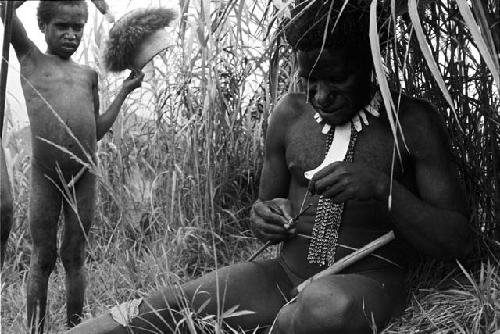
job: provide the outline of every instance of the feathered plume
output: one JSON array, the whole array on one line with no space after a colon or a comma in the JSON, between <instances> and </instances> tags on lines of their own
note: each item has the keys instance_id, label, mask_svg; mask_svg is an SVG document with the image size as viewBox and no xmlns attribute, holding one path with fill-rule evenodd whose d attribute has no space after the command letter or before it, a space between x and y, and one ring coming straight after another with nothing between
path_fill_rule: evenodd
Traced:
<instances>
[{"instance_id":1,"label":"feathered plume","mask_svg":"<svg viewBox=\"0 0 500 334\"><path fill-rule=\"evenodd\" d=\"M104 61L106 69L113 72L119 72L131 67L132 61L145 38L160 29L167 27L176 17L176 11L164 8L155 8L153 9L143 9L135 10L129 13L116 22L110 31L104 54Z\"/></svg>"}]
</instances>

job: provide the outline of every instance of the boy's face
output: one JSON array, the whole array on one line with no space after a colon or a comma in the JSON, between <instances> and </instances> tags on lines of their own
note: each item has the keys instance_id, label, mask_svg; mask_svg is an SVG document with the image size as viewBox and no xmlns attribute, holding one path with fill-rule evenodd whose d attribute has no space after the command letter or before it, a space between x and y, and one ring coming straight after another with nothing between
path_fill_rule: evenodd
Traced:
<instances>
[{"instance_id":1,"label":"boy's face","mask_svg":"<svg viewBox=\"0 0 500 334\"><path fill-rule=\"evenodd\" d=\"M40 23L40 29L45 35L45 39L48 46L48 53L67 59L71 57L76 51L81 41L84 30L84 26L87 20L87 12L85 7L76 5L63 5L58 6L56 11L49 23Z\"/></svg>"},{"instance_id":2,"label":"boy's face","mask_svg":"<svg viewBox=\"0 0 500 334\"><path fill-rule=\"evenodd\" d=\"M368 102L370 90L370 82L366 66L362 64L354 64L353 59L346 50L340 49L323 49L320 54L320 50L306 51L299 51L297 55L299 75L303 88L308 97L309 102L328 124L339 125L351 120L355 113L361 109Z\"/></svg>"}]
</instances>

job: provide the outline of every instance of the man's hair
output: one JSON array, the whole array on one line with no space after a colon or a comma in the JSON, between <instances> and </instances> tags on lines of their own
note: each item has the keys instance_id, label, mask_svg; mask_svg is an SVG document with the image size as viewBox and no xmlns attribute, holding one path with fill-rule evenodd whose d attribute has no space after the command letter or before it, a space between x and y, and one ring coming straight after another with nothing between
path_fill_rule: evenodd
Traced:
<instances>
[{"instance_id":1,"label":"man's hair","mask_svg":"<svg viewBox=\"0 0 500 334\"><path fill-rule=\"evenodd\" d=\"M42 23L49 23L53 17L57 10L59 6L64 6L68 5L77 6L81 6L85 9L85 14L88 18L88 3L84 0L72 0L58 1L42 0L39 4L37 12L38 21Z\"/></svg>"},{"instance_id":2,"label":"man's hair","mask_svg":"<svg viewBox=\"0 0 500 334\"><path fill-rule=\"evenodd\" d=\"M343 8L343 1L334 1L313 0L309 1L305 0L301 0L291 11L292 17L289 21L285 23L285 35L288 42L295 51L308 51L320 49L342 49L346 51L354 62L359 62L371 66L371 54L369 34L369 14L368 9L349 4Z\"/></svg>"}]
</instances>

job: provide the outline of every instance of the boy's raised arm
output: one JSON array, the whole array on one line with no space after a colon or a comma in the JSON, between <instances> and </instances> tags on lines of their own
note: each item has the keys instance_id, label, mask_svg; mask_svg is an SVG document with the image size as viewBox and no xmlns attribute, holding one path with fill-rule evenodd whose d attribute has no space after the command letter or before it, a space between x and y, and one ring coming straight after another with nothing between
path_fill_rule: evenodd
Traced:
<instances>
[{"instance_id":1,"label":"boy's raised arm","mask_svg":"<svg viewBox=\"0 0 500 334\"><path fill-rule=\"evenodd\" d=\"M12 33L11 42L16 52L18 58L19 58L27 54L34 45L32 41L28 38L26 30L17 16L15 11L12 18ZM3 22L5 15L5 6L7 1L0 1L0 15ZM27 0L23 0L19 1L15 1L14 5L14 9L19 8Z\"/></svg>"},{"instance_id":2,"label":"boy's raised arm","mask_svg":"<svg viewBox=\"0 0 500 334\"><path fill-rule=\"evenodd\" d=\"M95 76L93 87L94 100L96 120L96 132L97 140L100 140L110 128L116 119L122 105L126 98L132 91L141 86L142 81L145 73L133 71L129 77L124 81L120 90L111 104L103 114L99 115L98 91L97 78L97 73Z\"/></svg>"}]
</instances>

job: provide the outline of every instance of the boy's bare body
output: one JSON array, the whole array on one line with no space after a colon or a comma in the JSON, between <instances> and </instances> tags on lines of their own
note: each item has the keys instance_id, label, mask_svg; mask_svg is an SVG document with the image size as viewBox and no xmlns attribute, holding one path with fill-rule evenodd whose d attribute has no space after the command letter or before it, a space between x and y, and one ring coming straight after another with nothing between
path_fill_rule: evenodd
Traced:
<instances>
[{"instance_id":1,"label":"boy's bare body","mask_svg":"<svg viewBox=\"0 0 500 334\"><path fill-rule=\"evenodd\" d=\"M84 273L85 241L94 215L96 183L95 176L88 171L84 172L69 193L70 204L61 191L84 166L78 159L87 164L95 152L97 140L101 139L113 123L127 95L141 85L143 75L129 77L124 83L115 100L104 114L99 115L98 78L97 73L89 67L77 64L70 58L79 46L88 14L87 3L80 1L62 1L58 2L41 2L39 9L39 27L44 34L48 47L46 54L42 52L28 38L19 18L14 17L12 42L21 65L21 80L27 106L32 136L32 157L29 214L31 236L33 245L28 280L27 302L28 326L32 332L43 332L47 295L48 279L57 258L57 230L59 217L62 207L64 218L64 234L60 254L66 273L67 322L70 327L80 322L84 300L85 280ZM25 1L18 1L17 8Z\"/></svg>"}]
</instances>

